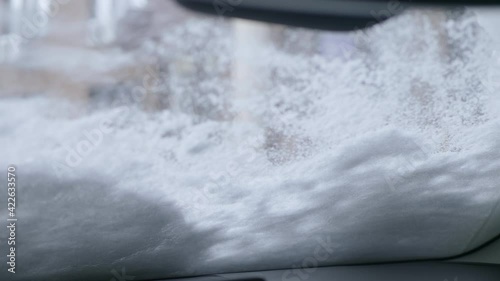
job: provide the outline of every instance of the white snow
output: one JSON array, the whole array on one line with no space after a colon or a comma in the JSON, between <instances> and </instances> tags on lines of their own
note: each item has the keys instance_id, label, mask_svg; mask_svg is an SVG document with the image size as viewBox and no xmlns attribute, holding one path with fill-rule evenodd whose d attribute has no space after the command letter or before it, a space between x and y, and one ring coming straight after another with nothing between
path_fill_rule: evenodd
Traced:
<instances>
[{"instance_id":1,"label":"white snow","mask_svg":"<svg viewBox=\"0 0 500 281\"><path fill-rule=\"evenodd\" d=\"M192 56L224 56L224 60L215 60L213 73L219 73L231 65L229 58L272 77L240 99L231 94L213 96L215 106L228 102L231 118L220 119L195 116L180 109L148 113L133 105L82 111L81 104L41 97L1 99L0 107L0 168L12 163L18 167L19 187L19 254L23 272L17 278L29 279L44 273L52 280L85 275L90 280L110 279L110 269L125 267L130 275L148 278L299 266L321 246L328 254L322 265L449 257L477 247L500 232L498 203L500 196L500 85L486 77L499 77L499 61L491 36L478 26L474 14L433 26L433 19L423 12L412 11L356 37L370 47L357 49L345 57L287 52L272 46L260 46L252 56L233 57L232 43L226 29L218 33L212 20L196 20L165 35L164 42L179 40L178 47L170 43L165 51L170 56L192 52L184 37L210 30L222 49L205 49ZM200 82L200 91L226 87L228 76ZM176 87L182 87L182 82L171 80ZM3 207L0 216L7 216Z\"/></svg>"}]
</instances>

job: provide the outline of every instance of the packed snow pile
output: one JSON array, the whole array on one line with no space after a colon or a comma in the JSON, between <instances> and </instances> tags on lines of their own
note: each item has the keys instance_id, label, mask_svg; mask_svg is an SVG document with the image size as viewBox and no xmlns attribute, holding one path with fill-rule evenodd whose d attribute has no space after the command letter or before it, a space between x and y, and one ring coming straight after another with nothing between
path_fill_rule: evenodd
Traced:
<instances>
[{"instance_id":1,"label":"packed snow pile","mask_svg":"<svg viewBox=\"0 0 500 281\"><path fill-rule=\"evenodd\" d=\"M239 51L230 27L212 21L195 19L167 33L160 41L146 43L142 51L155 53L165 60L181 59L169 65L167 78L161 80L167 101L164 110L144 111L140 97L108 106L95 106L43 97L7 98L0 101L0 167L15 164L18 169L19 255L24 267L16 279L40 277L98 280L115 268L139 279L302 266L311 259L322 265L450 257L475 248L500 232L500 109L499 60L490 36L478 25L475 13L466 12L455 16L412 11L365 32L350 34L350 45L337 55L300 51L272 44L252 46L253 52ZM308 35L329 37L329 33L309 31ZM181 70L189 75L175 76ZM305 31L290 30L295 35Z\"/></svg>"}]
</instances>

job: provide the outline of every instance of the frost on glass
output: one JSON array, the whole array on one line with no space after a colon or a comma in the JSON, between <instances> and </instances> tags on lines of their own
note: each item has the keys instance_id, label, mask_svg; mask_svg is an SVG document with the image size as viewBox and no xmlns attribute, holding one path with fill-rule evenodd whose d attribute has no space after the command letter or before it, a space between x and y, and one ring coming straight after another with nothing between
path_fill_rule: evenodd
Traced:
<instances>
[{"instance_id":1,"label":"frost on glass","mask_svg":"<svg viewBox=\"0 0 500 281\"><path fill-rule=\"evenodd\" d=\"M118 268L126 266L128 274L148 278L300 266L321 245L328 255L320 265L447 257L456 255L480 245L499 231L497 208L500 177L498 95L498 59L489 34L477 22L477 15L469 11L413 11L369 30L348 35L192 17L149 39L126 56L150 62L155 77L144 92L141 79L94 87L88 103L36 96L3 98L0 104L0 164L16 163L24 186L24 200L47 200L53 213L44 213L41 202L20 210L31 237L25 239L18 251L39 272L68 273L62 269L75 265L76 270L109 273L109 263ZM36 258L45 250L55 253L53 260ZM43 231L43 223L50 223L52 231ZM76 231L88 222L90 231ZM101 216L97 229L89 224ZM59 219L47 220L44 214L51 214ZM64 208L64 216L55 211Z\"/></svg>"}]
</instances>

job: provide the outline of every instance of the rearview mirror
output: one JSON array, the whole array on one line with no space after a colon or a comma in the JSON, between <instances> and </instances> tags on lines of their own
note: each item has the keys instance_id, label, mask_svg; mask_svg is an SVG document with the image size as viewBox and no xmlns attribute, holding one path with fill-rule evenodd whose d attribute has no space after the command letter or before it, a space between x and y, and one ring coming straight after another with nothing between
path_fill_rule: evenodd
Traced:
<instances>
[{"instance_id":1,"label":"rearview mirror","mask_svg":"<svg viewBox=\"0 0 500 281\"><path fill-rule=\"evenodd\" d=\"M500 0L378 0L177 0L180 4L192 10L220 16L241 18L301 27L341 31L348 31L362 29L383 21L400 13L409 7L436 7L453 8L459 6L500 5Z\"/></svg>"}]
</instances>

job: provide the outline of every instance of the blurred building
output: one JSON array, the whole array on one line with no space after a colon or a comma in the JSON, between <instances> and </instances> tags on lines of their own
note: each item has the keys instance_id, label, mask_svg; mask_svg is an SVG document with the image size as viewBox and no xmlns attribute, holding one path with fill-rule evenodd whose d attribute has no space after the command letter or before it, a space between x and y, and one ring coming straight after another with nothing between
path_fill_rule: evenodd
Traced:
<instances>
[{"instance_id":1,"label":"blurred building","mask_svg":"<svg viewBox=\"0 0 500 281\"><path fill-rule=\"evenodd\" d=\"M128 32L120 26L122 21L126 21L128 13L144 11L147 6L147 0L110 0L106 1L90 0L79 1L63 0L0 0L0 82L3 86L0 95L55 95L84 101L96 97L96 89L125 80L141 80L147 66L139 62L132 64L123 62L123 54L120 54L120 46L117 42L121 32Z\"/></svg>"}]
</instances>

